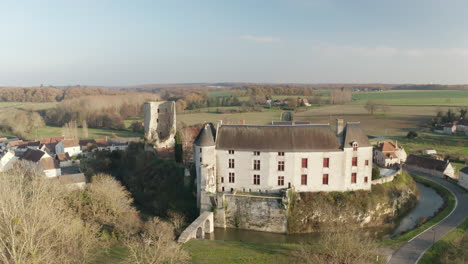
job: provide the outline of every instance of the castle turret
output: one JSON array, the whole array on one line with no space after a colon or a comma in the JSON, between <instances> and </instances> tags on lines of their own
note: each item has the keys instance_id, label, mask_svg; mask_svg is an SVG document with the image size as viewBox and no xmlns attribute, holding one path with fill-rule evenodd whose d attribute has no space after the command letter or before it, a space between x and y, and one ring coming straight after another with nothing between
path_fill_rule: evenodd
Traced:
<instances>
[{"instance_id":1,"label":"castle turret","mask_svg":"<svg viewBox=\"0 0 468 264\"><path fill-rule=\"evenodd\" d=\"M193 147L194 159L196 170L197 196L197 204L200 209L200 213L206 211L210 211L213 205L209 197L214 197L216 190L216 156L215 143L216 135L214 127L212 123L206 123L200 131L194 142Z\"/></svg>"}]
</instances>

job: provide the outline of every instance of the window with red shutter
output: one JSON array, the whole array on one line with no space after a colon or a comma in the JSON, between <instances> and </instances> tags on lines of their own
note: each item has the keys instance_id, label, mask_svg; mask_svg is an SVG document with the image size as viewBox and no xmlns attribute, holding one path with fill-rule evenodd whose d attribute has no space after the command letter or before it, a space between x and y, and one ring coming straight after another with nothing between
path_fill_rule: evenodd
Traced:
<instances>
[{"instance_id":1,"label":"window with red shutter","mask_svg":"<svg viewBox=\"0 0 468 264\"><path fill-rule=\"evenodd\" d=\"M325 168L329 168L329 158L324 158L323 161L323 167Z\"/></svg>"},{"instance_id":2,"label":"window with red shutter","mask_svg":"<svg viewBox=\"0 0 468 264\"><path fill-rule=\"evenodd\" d=\"M352 173L351 178L351 183L356 183L357 175L356 173Z\"/></svg>"},{"instance_id":3,"label":"window with red shutter","mask_svg":"<svg viewBox=\"0 0 468 264\"><path fill-rule=\"evenodd\" d=\"M352 160L352 166L357 166L358 160L358 158L357 157L353 157Z\"/></svg>"},{"instance_id":4,"label":"window with red shutter","mask_svg":"<svg viewBox=\"0 0 468 264\"><path fill-rule=\"evenodd\" d=\"M308 175L305 174L301 175L301 185L307 185L307 176Z\"/></svg>"},{"instance_id":5,"label":"window with red shutter","mask_svg":"<svg viewBox=\"0 0 468 264\"><path fill-rule=\"evenodd\" d=\"M323 174L323 176L322 181L323 185L328 185L328 180L329 174Z\"/></svg>"},{"instance_id":6,"label":"window with red shutter","mask_svg":"<svg viewBox=\"0 0 468 264\"><path fill-rule=\"evenodd\" d=\"M365 165L368 166L369 164L369 160L365 160Z\"/></svg>"},{"instance_id":7,"label":"window with red shutter","mask_svg":"<svg viewBox=\"0 0 468 264\"><path fill-rule=\"evenodd\" d=\"M364 182L367 183L368 183L368 177L366 177L368 176L364 177Z\"/></svg>"},{"instance_id":8,"label":"window with red shutter","mask_svg":"<svg viewBox=\"0 0 468 264\"><path fill-rule=\"evenodd\" d=\"M302 168L307 168L308 166L308 159L306 158L302 158Z\"/></svg>"}]
</instances>

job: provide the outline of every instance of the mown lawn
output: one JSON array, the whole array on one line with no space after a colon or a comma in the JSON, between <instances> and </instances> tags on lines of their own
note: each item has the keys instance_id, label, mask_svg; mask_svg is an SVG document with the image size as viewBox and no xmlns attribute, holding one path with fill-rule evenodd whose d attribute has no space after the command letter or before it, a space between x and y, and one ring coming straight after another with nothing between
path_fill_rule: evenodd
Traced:
<instances>
[{"instance_id":1,"label":"mown lawn","mask_svg":"<svg viewBox=\"0 0 468 264\"><path fill-rule=\"evenodd\" d=\"M352 104L365 104L369 100L381 101L391 105L439 105L443 106L460 105L468 106L468 91L451 90L437 91L393 91L376 92L365 92L353 93L353 100Z\"/></svg>"},{"instance_id":2,"label":"mown lawn","mask_svg":"<svg viewBox=\"0 0 468 264\"><path fill-rule=\"evenodd\" d=\"M192 240L182 246L191 254L193 263L198 264L217 264L221 263L226 264L236 264L240 263L245 264L271 264L269 263L282 264L297 263L297 259L292 256L293 251L301 245L294 244L282 244L260 243L253 243L233 241L198 240L197 240Z\"/></svg>"}]
</instances>

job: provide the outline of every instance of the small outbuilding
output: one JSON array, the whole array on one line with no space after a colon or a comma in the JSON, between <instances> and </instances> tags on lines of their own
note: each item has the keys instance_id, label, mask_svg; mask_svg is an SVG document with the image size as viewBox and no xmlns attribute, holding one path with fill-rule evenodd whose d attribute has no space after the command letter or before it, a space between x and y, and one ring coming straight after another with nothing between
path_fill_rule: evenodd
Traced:
<instances>
[{"instance_id":1,"label":"small outbuilding","mask_svg":"<svg viewBox=\"0 0 468 264\"><path fill-rule=\"evenodd\" d=\"M413 170L439 177L448 177L456 180L455 172L453 167L449 161L438 160L433 158L421 156L413 155L409 155L406 161L406 169Z\"/></svg>"},{"instance_id":2,"label":"small outbuilding","mask_svg":"<svg viewBox=\"0 0 468 264\"><path fill-rule=\"evenodd\" d=\"M466 189L468 189L468 167L465 167L460 170L460 171L458 184Z\"/></svg>"}]
</instances>

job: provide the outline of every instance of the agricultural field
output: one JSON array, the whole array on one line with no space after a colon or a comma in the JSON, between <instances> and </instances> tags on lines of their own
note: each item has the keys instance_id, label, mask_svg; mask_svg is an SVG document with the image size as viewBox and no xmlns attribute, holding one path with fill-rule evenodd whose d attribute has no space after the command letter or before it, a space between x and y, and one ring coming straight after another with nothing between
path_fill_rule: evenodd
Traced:
<instances>
[{"instance_id":1,"label":"agricultural field","mask_svg":"<svg viewBox=\"0 0 468 264\"><path fill-rule=\"evenodd\" d=\"M273 109L262 109L264 110L261 112L232 113L222 113L222 114L210 112L193 113L179 114L177 116L177 121L180 121L188 125L200 124L206 122L211 122L216 123L220 120L223 120L224 123L239 123L240 120L245 120L246 124L267 124L273 121L279 121L281 116L281 111Z\"/></svg>"},{"instance_id":2,"label":"agricultural field","mask_svg":"<svg viewBox=\"0 0 468 264\"><path fill-rule=\"evenodd\" d=\"M352 104L364 104L369 100L380 101L390 105L413 105L448 106L468 106L468 91L451 90L437 91L432 90L430 91L418 90L398 91L388 90L390 91L376 92L361 92L353 93L353 100Z\"/></svg>"},{"instance_id":3,"label":"agricultural field","mask_svg":"<svg viewBox=\"0 0 468 264\"><path fill-rule=\"evenodd\" d=\"M143 137L143 134L133 132L127 129L121 130L106 129L88 128L88 132L89 136L88 138L96 138L111 137L115 136L120 137ZM45 126L41 128L33 131L27 135L27 139L39 139L47 137L60 136L62 135L62 127ZM83 135L81 128L78 128L78 135Z\"/></svg>"},{"instance_id":4,"label":"agricultural field","mask_svg":"<svg viewBox=\"0 0 468 264\"><path fill-rule=\"evenodd\" d=\"M16 108L26 110L36 111L48 109L52 108L56 106L57 102L36 103L32 102L0 102L0 111L4 110L6 108Z\"/></svg>"}]
</instances>

